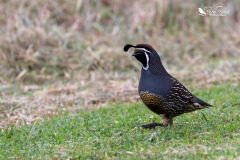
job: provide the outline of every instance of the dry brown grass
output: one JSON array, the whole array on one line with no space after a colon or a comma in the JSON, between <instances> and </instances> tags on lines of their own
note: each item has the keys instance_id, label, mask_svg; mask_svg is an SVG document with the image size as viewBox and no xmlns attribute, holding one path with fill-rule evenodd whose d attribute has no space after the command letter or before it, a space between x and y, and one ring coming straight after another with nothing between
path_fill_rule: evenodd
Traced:
<instances>
[{"instance_id":1,"label":"dry brown grass","mask_svg":"<svg viewBox=\"0 0 240 160\"><path fill-rule=\"evenodd\" d=\"M240 27L239 23L240 17L239 2L220 1L202 1L196 2L179 0L175 1L131 1L109 0L90 1L76 0L71 1L39 0L24 0L20 1L14 0L2 0L0 7L0 23L1 27L0 34L0 91L1 95L0 102L0 127L4 128L10 124L19 124L27 123L41 119L43 115L54 115L60 110L67 110L74 111L81 108L97 108L105 103L121 101L127 102L138 99L137 88L140 65L127 54L121 50L126 43L136 44L142 42L149 43L161 52L162 60L168 71L191 88L202 86L210 87L216 83L228 83L238 86L240 74L240 49ZM198 15L197 7L222 5L232 12L225 17L202 17Z\"/></svg>"}]
</instances>

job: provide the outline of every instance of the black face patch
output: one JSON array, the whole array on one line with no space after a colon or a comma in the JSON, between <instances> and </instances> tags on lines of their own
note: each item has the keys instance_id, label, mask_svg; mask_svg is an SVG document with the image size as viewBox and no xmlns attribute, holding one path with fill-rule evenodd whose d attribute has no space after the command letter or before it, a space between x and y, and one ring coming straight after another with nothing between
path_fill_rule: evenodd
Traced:
<instances>
[{"instance_id":1,"label":"black face patch","mask_svg":"<svg viewBox=\"0 0 240 160\"><path fill-rule=\"evenodd\" d=\"M145 53L141 51L141 52L136 55L135 58L142 63L143 67L145 67L146 69L147 65L147 59Z\"/></svg>"}]
</instances>

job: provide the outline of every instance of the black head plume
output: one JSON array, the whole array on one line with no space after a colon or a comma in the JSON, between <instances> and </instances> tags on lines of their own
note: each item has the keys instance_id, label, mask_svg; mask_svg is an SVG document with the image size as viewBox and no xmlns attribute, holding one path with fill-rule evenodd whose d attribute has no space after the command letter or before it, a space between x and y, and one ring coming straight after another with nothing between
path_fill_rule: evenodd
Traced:
<instances>
[{"instance_id":1,"label":"black head plume","mask_svg":"<svg viewBox=\"0 0 240 160\"><path fill-rule=\"evenodd\" d=\"M127 44L125 45L123 50L126 52L130 49L129 48L133 47L134 48L140 48L145 49L149 51L153 51L154 50L151 45L146 44L142 43L140 44L135 45L137 46L130 45L132 44Z\"/></svg>"},{"instance_id":2,"label":"black head plume","mask_svg":"<svg viewBox=\"0 0 240 160\"><path fill-rule=\"evenodd\" d=\"M134 47L135 49L135 46L128 44L125 45L123 50L126 52L130 49L128 48Z\"/></svg>"}]
</instances>

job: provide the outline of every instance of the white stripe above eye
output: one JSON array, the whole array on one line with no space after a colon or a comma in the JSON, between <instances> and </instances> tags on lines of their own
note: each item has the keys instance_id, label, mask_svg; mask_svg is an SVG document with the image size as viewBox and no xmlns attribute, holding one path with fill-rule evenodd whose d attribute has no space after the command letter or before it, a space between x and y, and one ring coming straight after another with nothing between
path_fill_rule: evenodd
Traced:
<instances>
[{"instance_id":1,"label":"white stripe above eye","mask_svg":"<svg viewBox=\"0 0 240 160\"><path fill-rule=\"evenodd\" d=\"M144 51L146 58L146 63L147 61L146 67L142 66L144 70L148 70L149 66L149 57L147 53L145 52Z\"/></svg>"},{"instance_id":2,"label":"white stripe above eye","mask_svg":"<svg viewBox=\"0 0 240 160\"><path fill-rule=\"evenodd\" d=\"M138 49L146 52L150 52L150 51L144 48L136 48Z\"/></svg>"}]
</instances>

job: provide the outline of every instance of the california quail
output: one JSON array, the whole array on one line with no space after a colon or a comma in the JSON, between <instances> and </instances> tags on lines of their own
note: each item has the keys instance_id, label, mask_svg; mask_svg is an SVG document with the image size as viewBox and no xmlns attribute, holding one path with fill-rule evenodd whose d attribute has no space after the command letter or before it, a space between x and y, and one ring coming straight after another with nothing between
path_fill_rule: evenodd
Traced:
<instances>
[{"instance_id":1,"label":"california quail","mask_svg":"<svg viewBox=\"0 0 240 160\"><path fill-rule=\"evenodd\" d=\"M140 80L139 85L139 94L143 102L150 110L159 115L162 119L164 123L153 123L142 125L143 128L147 128L149 129L154 128L157 126L163 126L165 127L169 125L172 126L173 124L173 118L184 113L190 112L207 107L211 107L211 105L203 101L192 94L179 82L166 71L161 62L160 57L156 51L150 45L146 44L139 44L135 46L128 44L124 46L124 51L127 52L131 47L135 48L133 55L136 59L142 63L142 67Z\"/></svg>"}]
</instances>

